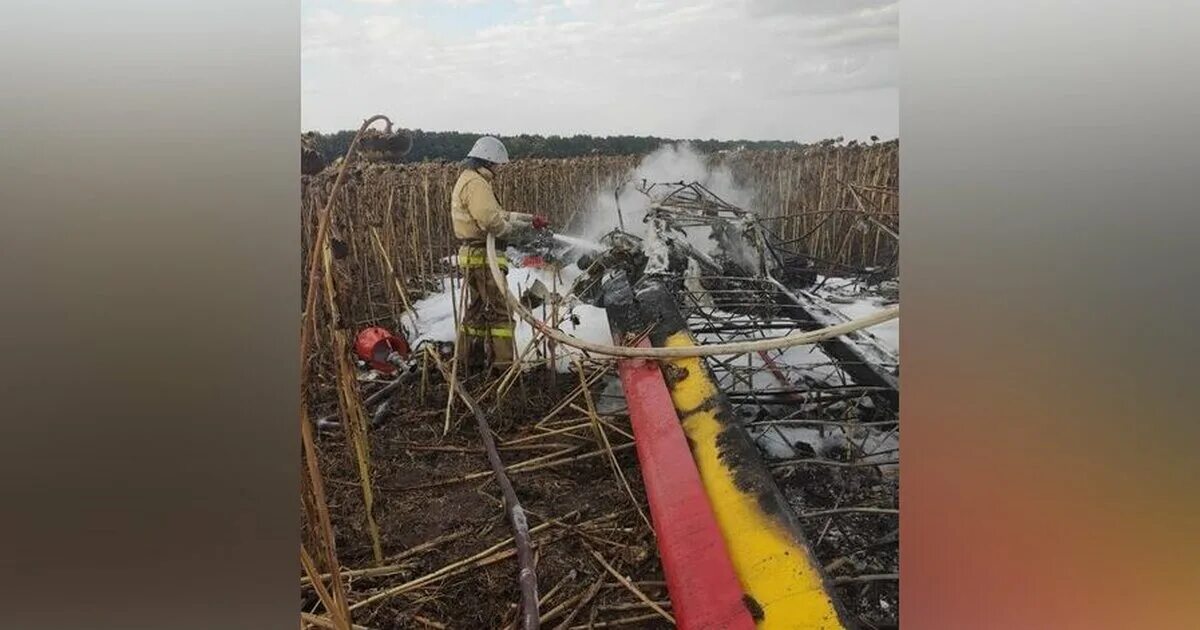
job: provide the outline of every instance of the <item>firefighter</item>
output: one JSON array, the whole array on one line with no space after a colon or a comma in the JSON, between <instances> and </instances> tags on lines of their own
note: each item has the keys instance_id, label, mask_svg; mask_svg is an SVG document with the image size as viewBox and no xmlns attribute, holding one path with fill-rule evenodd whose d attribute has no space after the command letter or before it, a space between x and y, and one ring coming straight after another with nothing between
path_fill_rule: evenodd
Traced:
<instances>
[{"instance_id":1,"label":"firefighter","mask_svg":"<svg viewBox=\"0 0 1200 630\"><path fill-rule=\"evenodd\" d=\"M509 162L507 150L501 141L494 137L486 136L478 139L468 154L451 196L451 212L454 234L459 241L458 262L462 272L466 304L457 336L458 357L468 373L483 367L498 371L507 369L515 359L514 322L501 288L495 284L486 260L486 239L488 234L495 235L498 262L502 272L507 270L504 238L525 227L515 223L499 203L493 191L492 181L499 166ZM548 222L540 215L533 218L533 229L544 229Z\"/></svg>"}]
</instances>

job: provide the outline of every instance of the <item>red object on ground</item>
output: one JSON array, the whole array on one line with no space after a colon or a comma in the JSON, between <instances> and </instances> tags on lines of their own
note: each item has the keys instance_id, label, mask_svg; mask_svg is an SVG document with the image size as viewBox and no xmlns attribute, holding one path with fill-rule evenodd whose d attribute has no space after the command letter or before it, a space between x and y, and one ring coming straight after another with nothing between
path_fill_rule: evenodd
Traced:
<instances>
[{"instance_id":1,"label":"red object on ground","mask_svg":"<svg viewBox=\"0 0 1200 630\"><path fill-rule=\"evenodd\" d=\"M371 327L361 330L356 337L354 346L357 356L368 363L375 369L385 373L391 373L396 369L394 365L386 362L387 358L393 351L407 357L410 350L407 342L403 337L394 335L389 331L381 327Z\"/></svg>"},{"instance_id":2,"label":"red object on ground","mask_svg":"<svg viewBox=\"0 0 1200 630\"><path fill-rule=\"evenodd\" d=\"M545 266L545 261L543 257L535 255L528 255L523 258L522 267L542 268Z\"/></svg>"},{"instance_id":3,"label":"red object on ground","mask_svg":"<svg viewBox=\"0 0 1200 630\"><path fill-rule=\"evenodd\" d=\"M753 629L756 625L743 600L744 592L736 575L663 376L657 363L640 359L626 359L618 362L618 370L629 409L640 466L674 617L682 630ZM645 347L650 345L644 340L638 345Z\"/></svg>"}]
</instances>

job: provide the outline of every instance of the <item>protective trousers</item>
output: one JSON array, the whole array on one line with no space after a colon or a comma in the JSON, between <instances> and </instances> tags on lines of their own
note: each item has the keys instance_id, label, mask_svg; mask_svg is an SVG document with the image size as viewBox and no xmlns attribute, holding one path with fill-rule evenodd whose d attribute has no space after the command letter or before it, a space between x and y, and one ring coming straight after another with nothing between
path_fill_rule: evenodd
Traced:
<instances>
[{"instance_id":1,"label":"protective trousers","mask_svg":"<svg viewBox=\"0 0 1200 630\"><path fill-rule=\"evenodd\" d=\"M462 367L468 375L489 367L493 369L507 369L513 362L515 353L513 320L508 308L503 291L495 284L486 260L486 249L483 245L465 244L460 247L458 257L464 280L465 305L457 338L458 352ZM507 261L503 255L498 255L498 262L502 272L507 271Z\"/></svg>"}]
</instances>

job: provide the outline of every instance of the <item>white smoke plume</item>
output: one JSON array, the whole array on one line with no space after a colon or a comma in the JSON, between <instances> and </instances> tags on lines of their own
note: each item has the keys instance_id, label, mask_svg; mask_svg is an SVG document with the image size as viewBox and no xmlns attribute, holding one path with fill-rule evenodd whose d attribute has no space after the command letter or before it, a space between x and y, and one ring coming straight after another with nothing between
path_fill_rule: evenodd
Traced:
<instances>
[{"instance_id":1,"label":"white smoke plume","mask_svg":"<svg viewBox=\"0 0 1200 630\"><path fill-rule=\"evenodd\" d=\"M591 203L578 231L581 236L590 240L596 240L619 226L622 218L626 232L642 237L645 229L643 222L651 199L638 190L644 180L649 183L668 182L699 182L726 201L749 210L755 194L736 184L730 170L722 164L710 169L704 155L698 152L689 142L662 145L663 146L646 156L633 171L627 174L625 186L621 190L619 197L615 197L612 188L598 193ZM651 194L666 194L671 189L658 186ZM618 199L621 216L618 218Z\"/></svg>"}]
</instances>

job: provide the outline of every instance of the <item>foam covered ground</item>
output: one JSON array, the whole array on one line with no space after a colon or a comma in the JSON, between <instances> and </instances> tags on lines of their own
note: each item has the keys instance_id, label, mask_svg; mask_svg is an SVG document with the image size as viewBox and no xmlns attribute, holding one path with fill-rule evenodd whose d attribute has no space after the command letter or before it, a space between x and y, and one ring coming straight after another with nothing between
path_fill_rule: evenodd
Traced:
<instances>
[{"instance_id":1,"label":"foam covered ground","mask_svg":"<svg viewBox=\"0 0 1200 630\"><path fill-rule=\"evenodd\" d=\"M402 324L414 347L423 342L453 342L455 338L454 298L461 300L461 281L447 278L442 283L442 290L414 303L413 310L402 315ZM559 310L560 330L588 341L607 344L613 342L605 310L585 304L576 303L567 310ZM547 289L557 286L560 291L572 284L582 271L574 264L562 268L556 281L551 270L531 267L521 267L514 264L508 271L507 280L510 291L518 297L540 280ZM533 337L533 328L519 317L514 334L518 353L525 349ZM561 346L557 352L557 369L565 372L577 350ZM551 319L550 307L546 305L533 310L534 314L545 322ZM515 262L521 260L521 254L510 252L509 259Z\"/></svg>"}]
</instances>

